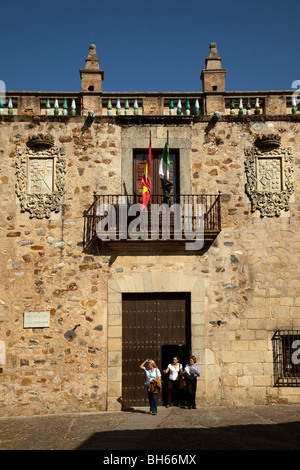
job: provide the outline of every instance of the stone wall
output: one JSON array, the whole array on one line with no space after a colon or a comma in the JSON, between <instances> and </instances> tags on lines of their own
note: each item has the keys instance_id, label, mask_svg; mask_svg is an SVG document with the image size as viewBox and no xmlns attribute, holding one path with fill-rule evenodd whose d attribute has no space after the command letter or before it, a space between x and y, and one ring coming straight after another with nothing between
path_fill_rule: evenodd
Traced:
<instances>
[{"instance_id":1,"label":"stone wall","mask_svg":"<svg viewBox=\"0 0 300 470\"><path fill-rule=\"evenodd\" d=\"M143 256L131 252L118 256L83 253L83 214L93 202L93 192L104 194L119 194L128 172L123 160L140 139L151 132L158 143L163 141L166 129L163 123L128 126L106 118L98 118L92 123L81 117L48 120L17 117L0 122L0 189L1 195L0 244L0 338L6 345L6 365L0 365L0 415L50 413L120 409L119 398L121 391L121 292L192 292L192 346L202 372L198 385L198 404L217 405L246 405L279 402L299 402L300 394L297 388L273 388L272 337L276 329L298 329L300 323L298 207L299 183L299 145L297 141L298 123L286 121L270 122L245 120L219 121L213 128L200 119L180 126L168 123L170 143L180 149L181 135L185 137L181 155L185 155L186 170L190 177L189 186L193 194L222 192L222 230L213 245L203 255L150 253ZM250 200L245 191L245 148L253 147L256 136L270 133L281 135L281 146L293 148L295 190L290 200L290 209L279 217L261 217L258 211L252 214ZM16 164L20 150L24 150L29 137L40 133L51 135L57 148L65 151L65 190L58 212L45 219L30 218L30 211L20 212L20 201L16 194ZM25 311L50 311L50 328L24 328L23 317ZM148 149L148 139L143 146Z\"/></svg>"},{"instance_id":2,"label":"stone wall","mask_svg":"<svg viewBox=\"0 0 300 470\"><path fill-rule=\"evenodd\" d=\"M194 126L192 173L194 192L206 192L208 187L213 192L222 190L222 231L208 254L208 271L203 275L207 280L205 311L206 315L206 346L211 360L206 365L208 392L205 397L210 404L261 404L270 402L299 401L297 389L273 388L273 363L271 339L276 329L298 329L300 317L299 280L299 237L297 231L299 220L299 208L296 201L299 197L299 144L296 139L298 127L281 121L253 123L218 123L213 130L205 134L205 125ZM260 217L259 210L252 214L250 201L245 192L246 181L244 163L244 149L252 146L257 136L272 133L280 135L282 145L293 148L295 191L290 200L290 211L281 213L280 217ZM216 327L218 319L224 323Z\"/></svg>"},{"instance_id":3,"label":"stone wall","mask_svg":"<svg viewBox=\"0 0 300 470\"><path fill-rule=\"evenodd\" d=\"M108 258L93 257L83 254L83 214L93 201L93 191L120 191L120 128L106 123L84 128L85 119L79 119L71 124L37 124L18 121L12 125L2 123L1 128L1 280L0 337L6 344L6 364L2 367L0 376L1 396L0 402L1 414L40 413L79 410L106 410L107 343L106 286L109 273ZM49 219L31 219L28 212L20 213L20 205L15 193L17 148L24 148L29 136L42 132L51 134L57 146L66 149L66 192L63 198L60 213L52 213ZM23 329L23 311L50 311L50 328L35 329ZM76 338L71 341L66 333L76 326Z\"/></svg>"}]
</instances>

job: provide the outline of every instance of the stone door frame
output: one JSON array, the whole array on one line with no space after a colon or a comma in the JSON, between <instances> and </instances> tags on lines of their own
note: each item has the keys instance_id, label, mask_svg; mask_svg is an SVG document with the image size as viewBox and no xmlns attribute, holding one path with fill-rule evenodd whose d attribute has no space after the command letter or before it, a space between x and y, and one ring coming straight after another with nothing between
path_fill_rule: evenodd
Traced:
<instances>
[{"instance_id":1,"label":"stone door frame","mask_svg":"<svg viewBox=\"0 0 300 470\"><path fill-rule=\"evenodd\" d=\"M201 396L201 388L205 386L205 281L199 277L181 273L176 273L161 271L156 268L153 272L123 274L108 281L107 292L107 402L106 411L121 411L122 381L122 293L189 292L191 296L191 344L192 352L197 358L197 362L201 371L201 384L199 381L197 396Z\"/></svg>"}]
</instances>

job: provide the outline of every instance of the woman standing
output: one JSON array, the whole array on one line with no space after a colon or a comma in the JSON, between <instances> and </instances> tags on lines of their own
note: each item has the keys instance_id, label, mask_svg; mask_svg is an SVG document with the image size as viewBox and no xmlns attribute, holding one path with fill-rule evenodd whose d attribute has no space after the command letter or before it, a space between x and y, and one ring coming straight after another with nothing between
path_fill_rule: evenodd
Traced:
<instances>
[{"instance_id":1,"label":"woman standing","mask_svg":"<svg viewBox=\"0 0 300 470\"><path fill-rule=\"evenodd\" d=\"M147 391L150 408L150 414L155 415L157 414L157 392L158 394L157 384L159 389L161 388L161 374L154 361L150 359L146 359L139 367L144 370L146 374L146 380L145 384L147 388Z\"/></svg>"},{"instance_id":2,"label":"woman standing","mask_svg":"<svg viewBox=\"0 0 300 470\"><path fill-rule=\"evenodd\" d=\"M191 408L196 409L196 403L195 403L197 384L197 377L200 376L200 371L199 367L196 363L196 357L194 356L190 356L189 360L189 364L186 365L185 369L184 374L186 378L187 389L188 403L188 408L191 409Z\"/></svg>"},{"instance_id":3,"label":"woman standing","mask_svg":"<svg viewBox=\"0 0 300 470\"><path fill-rule=\"evenodd\" d=\"M180 360L178 356L174 356L173 359L173 363L168 365L167 369L162 371L167 374L169 371L168 384L167 403L166 408L170 407L172 399L172 391L174 395L174 404L178 406L179 400L179 372L182 372L182 366L179 362Z\"/></svg>"}]
</instances>

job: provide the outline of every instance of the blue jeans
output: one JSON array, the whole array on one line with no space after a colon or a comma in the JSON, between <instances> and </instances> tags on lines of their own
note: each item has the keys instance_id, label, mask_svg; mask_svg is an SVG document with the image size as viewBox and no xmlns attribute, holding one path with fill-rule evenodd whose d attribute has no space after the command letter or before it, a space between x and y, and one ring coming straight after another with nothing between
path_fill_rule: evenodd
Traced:
<instances>
[{"instance_id":1,"label":"blue jeans","mask_svg":"<svg viewBox=\"0 0 300 470\"><path fill-rule=\"evenodd\" d=\"M152 412L156 412L157 414L157 394L152 393L147 390L149 403L150 405L150 411Z\"/></svg>"}]
</instances>

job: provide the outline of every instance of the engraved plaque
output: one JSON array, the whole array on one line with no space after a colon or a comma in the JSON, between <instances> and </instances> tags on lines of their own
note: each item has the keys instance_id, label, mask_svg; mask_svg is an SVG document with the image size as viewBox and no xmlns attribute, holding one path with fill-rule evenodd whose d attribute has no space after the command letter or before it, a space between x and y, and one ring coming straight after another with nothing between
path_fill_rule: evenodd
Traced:
<instances>
[{"instance_id":1,"label":"engraved plaque","mask_svg":"<svg viewBox=\"0 0 300 470\"><path fill-rule=\"evenodd\" d=\"M40 328L49 327L50 325L50 311L27 311L25 312L24 313L24 323L23 327L26 328Z\"/></svg>"},{"instance_id":2,"label":"engraved plaque","mask_svg":"<svg viewBox=\"0 0 300 470\"><path fill-rule=\"evenodd\" d=\"M45 193L53 191L53 158L31 158L29 168L29 191L32 193Z\"/></svg>"},{"instance_id":3,"label":"engraved plaque","mask_svg":"<svg viewBox=\"0 0 300 470\"><path fill-rule=\"evenodd\" d=\"M5 345L4 341L0 341L0 363L1 365L5 365L6 364L6 360Z\"/></svg>"}]
</instances>

